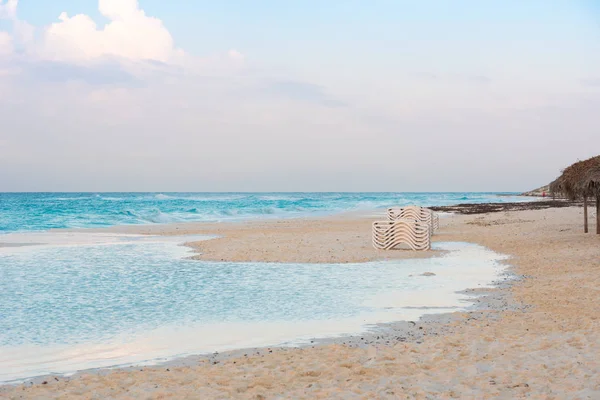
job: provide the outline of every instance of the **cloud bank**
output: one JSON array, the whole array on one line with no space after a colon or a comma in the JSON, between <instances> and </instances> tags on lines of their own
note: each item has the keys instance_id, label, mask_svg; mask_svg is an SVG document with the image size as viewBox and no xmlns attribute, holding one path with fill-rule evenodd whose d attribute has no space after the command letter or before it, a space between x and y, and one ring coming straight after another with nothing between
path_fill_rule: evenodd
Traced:
<instances>
[{"instance_id":1,"label":"cloud bank","mask_svg":"<svg viewBox=\"0 0 600 400\"><path fill-rule=\"evenodd\" d=\"M98 0L98 12L109 21L101 27L90 15L62 13L48 25L35 27L20 19L17 0L0 1L0 18L10 22L12 30L0 33L0 190L151 191L275 191L280 190L373 191L524 190L553 178L558 168L547 160L571 160L592 155L581 153L597 141L595 115L600 103L594 80L577 80L575 86L558 91L546 86L511 81L485 74L428 70L415 73L412 67L389 74L354 72L348 64L347 80L319 78L254 61L239 50L223 49L220 53L201 56L181 50L162 20L147 14L136 0Z\"/></svg>"}]
</instances>

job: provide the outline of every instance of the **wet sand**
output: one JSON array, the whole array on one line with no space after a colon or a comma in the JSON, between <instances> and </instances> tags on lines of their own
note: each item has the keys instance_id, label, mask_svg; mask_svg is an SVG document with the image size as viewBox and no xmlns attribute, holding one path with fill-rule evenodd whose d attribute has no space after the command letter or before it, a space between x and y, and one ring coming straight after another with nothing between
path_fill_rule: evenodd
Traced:
<instances>
[{"instance_id":1,"label":"wet sand","mask_svg":"<svg viewBox=\"0 0 600 400\"><path fill-rule=\"evenodd\" d=\"M511 255L512 271L521 279L502 285L480 300L479 310L423 319L416 323L389 324L376 333L339 342L324 341L301 349L260 349L218 357L192 357L164 366L80 374L71 378L48 378L43 382L0 388L0 397L15 398L390 398L567 398L600 399L600 235L582 233L582 208L568 207L469 215L455 215L440 219L441 227L435 241L464 241L481 244L497 252ZM149 233L174 234L217 234L224 237L193 245L203 252L202 259L249 261L348 262L414 256L410 251L377 252L370 247L370 217L340 216L333 218L207 225L201 224L124 228L118 229Z\"/></svg>"}]
</instances>

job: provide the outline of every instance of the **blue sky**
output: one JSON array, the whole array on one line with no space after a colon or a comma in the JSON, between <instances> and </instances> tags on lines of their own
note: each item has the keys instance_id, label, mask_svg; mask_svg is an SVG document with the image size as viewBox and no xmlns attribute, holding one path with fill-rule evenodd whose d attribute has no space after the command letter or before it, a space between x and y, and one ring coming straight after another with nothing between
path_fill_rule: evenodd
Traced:
<instances>
[{"instance_id":1,"label":"blue sky","mask_svg":"<svg viewBox=\"0 0 600 400\"><path fill-rule=\"evenodd\" d=\"M392 67L401 67L406 61L417 64L433 64L444 56L445 68L486 69L496 68L491 64L504 56L513 56L508 61L517 62L516 56L530 56L527 61L557 61L556 52L561 51L582 60L585 50L600 49L600 3L588 0L550 1L496 1L482 2L470 0L447 2L438 0L421 2L390 0L363 1L317 0L283 2L274 0L253 2L243 1L187 1L141 0L140 4L147 14L161 19L174 37L176 45L198 56L210 54L230 48L239 48L257 61L276 64L295 69L317 69L320 61L334 68L344 61L359 65L376 66L386 62ZM66 11L71 15L81 13L89 15L101 25L109 21L99 13L97 0L30 1L19 2L19 16L33 25L42 26L55 21L61 12ZM532 60L533 55L540 57Z\"/></svg>"},{"instance_id":2,"label":"blue sky","mask_svg":"<svg viewBox=\"0 0 600 400\"><path fill-rule=\"evenodd\" d=\"M0 189L11 190L435 190L523 190L546 183L571 162L594 154L600 146L595 120L600 101L600 4L595 1L306 1L180 1L133 0L3 1L0 23L0 115L8 129L0 133L0 172L0 183ZM417 178L410 174L423 148L430 158ZM446 179L439 179L438 168L449 171ZM98 169L98 160L111 160Z\"/></svg>"}]
</instances>

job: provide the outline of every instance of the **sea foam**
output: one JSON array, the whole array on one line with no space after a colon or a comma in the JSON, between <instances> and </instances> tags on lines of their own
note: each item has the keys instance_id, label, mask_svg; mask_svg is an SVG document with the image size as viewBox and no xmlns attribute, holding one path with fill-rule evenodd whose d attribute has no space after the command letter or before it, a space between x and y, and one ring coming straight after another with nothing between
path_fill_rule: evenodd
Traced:
<instances>
[{"instance_id":1,"label":"sea foam","mask_svg":"<svg viewBox=\"0 0 600 400\"><path fill-rule=\"evenodd\" d=\"M88 228L132 224L148 224L193 221L216 221L264 218L289 218L331 214L345 211L375 209L413 204L425 206L454 204L467 202L472 203L518 201L529 201L533 198L501 196L491 193L104 193L100 194L84 193L0 193L0 233L21 231L44 230L55 228Z\"/></svg>"}]
</instances>

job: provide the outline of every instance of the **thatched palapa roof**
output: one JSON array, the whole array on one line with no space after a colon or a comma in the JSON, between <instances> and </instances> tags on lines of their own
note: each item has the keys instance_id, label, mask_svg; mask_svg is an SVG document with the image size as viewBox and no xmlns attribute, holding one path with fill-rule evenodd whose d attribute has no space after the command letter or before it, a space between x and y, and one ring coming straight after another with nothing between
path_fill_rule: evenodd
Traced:
<instances>
[{"instance_id":1,"label":"thatched palapa roof","mask_svg":"<svg viewBox=\"0 0 600 400\"><path fill-rule=\"evenodd\" d=\"M564 195L572 200L575 200L584 197L594 196L600 194L597 190L600 185L600 155L586 160L579 161L564 169L562 175L549 185L550 191L553 195L559 193Z\"/></svg>"},{"instance_id":2,"label":"thatched palapa roof","mask_svg":"<svg viewBox=\"0 0 600 400\"><path fill-rule=\"evenodd\" d=\"M562 175L550 184L550 190L553 195L560 193L572 200L583 198L584 202L584 232L588 233L587 206L587 201L589 197L595 197L596 207L596 233L600 235L600 155L586 160L578 162L564 169Z\"/></svg>"},{"instance_id":3,"label":"thatched palapa roof","mask_svg":"<svg viewBox=\"0 0 600 400\"><path fill-rule=\"evenodd\" d=\"M587 170L580 181L577 190L586 195L597 197L600 197L600 156L598 162Z\"/></svg>"}]
</instances>

